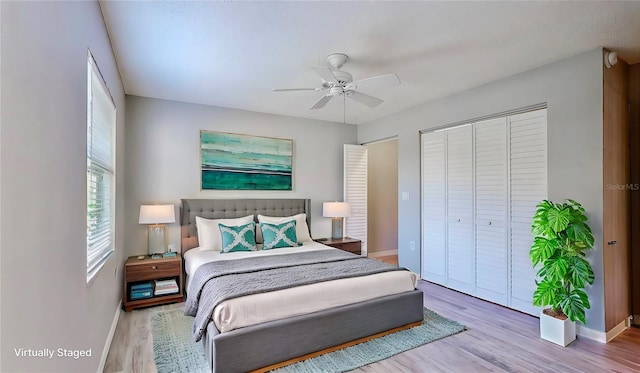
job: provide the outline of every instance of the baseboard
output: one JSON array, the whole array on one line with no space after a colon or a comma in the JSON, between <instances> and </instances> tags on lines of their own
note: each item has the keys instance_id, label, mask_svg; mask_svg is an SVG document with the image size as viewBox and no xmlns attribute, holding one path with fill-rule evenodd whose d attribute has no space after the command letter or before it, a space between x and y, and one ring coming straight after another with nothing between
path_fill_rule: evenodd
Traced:
<instances>
[{"instance_id":1,"label":"baseboard","mask_svg":"<svg viewBox=\"0 0 640 373\"><path fill-rule=\"evenodd\" d=\"M610 330L606 333L606 339L607 343L612 340L629 327L629 319L632 317L630 316L624 320Z\"/></svg>"},{"instance_id":2,"label":"baseboard","mask_svg":"<svg viewBox=\"0 0 640 373\"><path fill-rule=\"evenodd\" d=\"M109 350L113 339L118 322L122 305L122 301L120 301L116 310L112 324L108 334L107 339L104 346L100 362L97 373L103 373L104 369Z\"/></svg>"},{"instance_id":3,"label":"baseboard","mask_svg":"<svg viewBox=\"0 0 640 373\"><path fill-rule=\"evenodd\" d=\"M576 334L580 337L590 339L602 343L607 343L606 334L605 332L597 331L586 327L582 325L576 324Z\"/></svg>"},{"instance_id":4,"label":"baseboard","mask_svg":"<svg viewBox=\"0 0 640 373\"><path fill-rule=\"evenodd\" d=\"M640 315L633 315L632 317L631 324L634 325L640 325Z\"/></svg>"},{"instance_id":5,"label":"baseboard","mask_svg":"<svg viewBox=\"0 0 640 373\"><path fill-rule=\"evenodd\" d=\"M368 253L368 257L374 257L372 258L378 257L394 255L397 255L399 251L395 250L385 250L387 251L370 252Z\"/></svg>"},{"instance_id":6,"label":"baseboard","mask_svg":"<svg viewBox=\"0 0 640 373\"><path fill-rule=\"evenodd\" d=\"M624 320L607 332L597 331L586 327L582 325L576 325L576 334L581 337L589 339L602 343L607 343L609 342L629 327L628 325L630 317Z\"/></svg>"}]
</instances>

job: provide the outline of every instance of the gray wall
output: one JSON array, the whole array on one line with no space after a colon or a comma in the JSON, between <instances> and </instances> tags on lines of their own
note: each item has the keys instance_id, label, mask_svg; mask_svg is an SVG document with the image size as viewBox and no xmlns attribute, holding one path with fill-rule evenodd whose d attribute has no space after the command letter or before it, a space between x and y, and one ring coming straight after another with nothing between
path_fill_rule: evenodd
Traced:
<instances>
[{"instance_id":1,"label":"gray wall","mask_svg":"<svg viewBox=\"0 0 640 373\"><path fill-rule=\"evenodd\" d=\"M108 334L120 301L123 242L123 208L124 93L99 7L97 2L2 2L0 3L2 56L1 73L2 106L1 169L1 239L2 257L1 372L95 372L98 368ZM117 182L116 251L90 284L86 283L86 146L87 96L87 47L91 50L113 95L117 108ZM75 359L67 357L40 358L16 357L15 349L91 349L91 357Z\"/></svg>"},{"instance_id":2,"label":"gray wall","mask_svg":"<svg viewBox=\"0 0 640 373\"><path fill-rule=\"evenodd\" d=\"M368 155L367 204L368 220L368 235L367 250L369 254L384 251L397 250L398 244L398 141L394 139L367 145Z\"/></svg>"},{"instance_id":3,"label":"gray wall","mask_svg":"<svg viewBox=\"0 0 640 373\"><path fill-rule=\"evenodd\" d=\"M408 192L410 197L407 201L399 200L399 236L398 241L400 265L419 273L420 267L420 249L417 243L415 251L409 249L409 241L420 243L420 156L419 131L545 102L548 106L548 197L559 202L569 197L583 204L589 215L589 222L594 232L597 247L587 256L594 268L596 279L594 285L587 289L593 308L587 312L587 327L599 331L604 331L604 307L602 249L603 188L602 119L603 92L602 83L602 49L597 49L589 52L446 98L424 104L394 115L358 126L358 142L363 143L398 135L399 161L399 193Z\"/></svg>"},{"instance_id":4,"label":"gray wall","mask_svg":"<svg viewBox=\"0 0 640 373\"><path fill-rule=\"evenodd\" d=\"M147 252L146 226L138 225L139 205L149 203L173 203L176 207L176 219L181 198L310 198L312 203L311 229L312 237L327 237L330 233L331 219L322 217L322 202L342 200L343 156L343 144L354 144L356 140L356 126L224 108L132 96L127 96L127 110L126 151L127 155L125 197L126 237L128 256ZM208 130L293 139L294 143L294 176L293 191L216 191L200 189L199 130ZM175 224L168 225L168 242L180 248L178 219Z\"/></svg>"}]
</instances>

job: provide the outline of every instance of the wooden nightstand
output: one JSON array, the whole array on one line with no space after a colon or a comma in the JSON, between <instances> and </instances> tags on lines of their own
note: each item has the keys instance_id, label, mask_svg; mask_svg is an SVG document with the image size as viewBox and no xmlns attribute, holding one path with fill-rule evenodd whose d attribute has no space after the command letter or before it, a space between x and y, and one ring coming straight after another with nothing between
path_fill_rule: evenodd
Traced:
<instances>
[{"instance_id":1,"label":"wooden nightstand","mask_svg":"<svg viewBox=\"0 0 640 373\"><path fill-rule=\"evenodd\" d=\"M152 259L147 254L144 259L138 259L138 256L129 257L125 263L124 276L124 282L123 305L126 312L130 311L137 308L183 301L183 291L182 258L179 253L177 256L157 259ZM151 298L131 300L130 295L131 286L147 282L154 283L154 280L163 280L166 279L175 279L180 292L167 295L153 296Z\"/></svg>"},{"instance_id":2,"label":"wooden nightstand","mask_svg":"<svg viewBox=\"0 0 640 373\"><path fill-rule=\"evenodd\" d=\"M316 240L316 242L339 249L353 253L361 256L361 240L345 237L341 239L334 239L330 238L323 240Z\"/></svg>"}]
</instances>

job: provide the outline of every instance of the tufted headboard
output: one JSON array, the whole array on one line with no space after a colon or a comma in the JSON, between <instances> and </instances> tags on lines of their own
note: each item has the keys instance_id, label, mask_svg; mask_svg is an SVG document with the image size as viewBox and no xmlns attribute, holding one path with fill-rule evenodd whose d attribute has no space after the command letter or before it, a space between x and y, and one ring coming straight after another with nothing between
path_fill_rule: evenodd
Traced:
<instances>
[{"instance_id":1,"label":"tufted headboard","mask_svg":"<svg viewBox=\"0 0 640 373\"><path fill-rule=\"evenodd\" d=\"M181 249L183 254L187 251L198 246L198 241L195 217L198 216L209 219L236 218L253 214L256 222L258 214L281 217L294 215L301 213L306 213L307 224L310 228L310 199L181 199L180 221L181 229Z\"/></svg>"}]
</instances>

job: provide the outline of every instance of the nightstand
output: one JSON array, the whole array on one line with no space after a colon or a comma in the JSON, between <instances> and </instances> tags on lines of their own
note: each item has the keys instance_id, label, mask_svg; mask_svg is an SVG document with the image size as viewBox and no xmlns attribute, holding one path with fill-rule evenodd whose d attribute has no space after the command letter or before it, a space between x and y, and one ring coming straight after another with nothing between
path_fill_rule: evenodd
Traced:
<instances>
[{"instance_id":1,"label":"nightstand","mask_svg":"<svg viewBox=\"0 0 640 373\"><path fill-rule=\"evenodd\" d=\"M345 237L341 239L334 239L330 238L323 240L316 240L316 242L339 249L359 255L361 255L361 240Z\"/></svg>"},{"instance_id":2,"label":"nightstand","mask_svg":"<svg viewBox=\"0 0 640 373\"><path fill-rule=\"evenodd\" d=\"M145 254L144 259L138 259L138 256L130 256L125 263L124 276L124 282L123 305L126 312L130 311L137 308L183 301L183 291L182 258L180 254L176 256L157 259L153 259L149 256ZM155 284L154 280L169 280L174 278L180 290L176 293L165 295L153 296L154 292L153 285ZM131 287L147 283L152 283L151 297L142 299L131 299Z\"/></svg>"}]
</instances>

